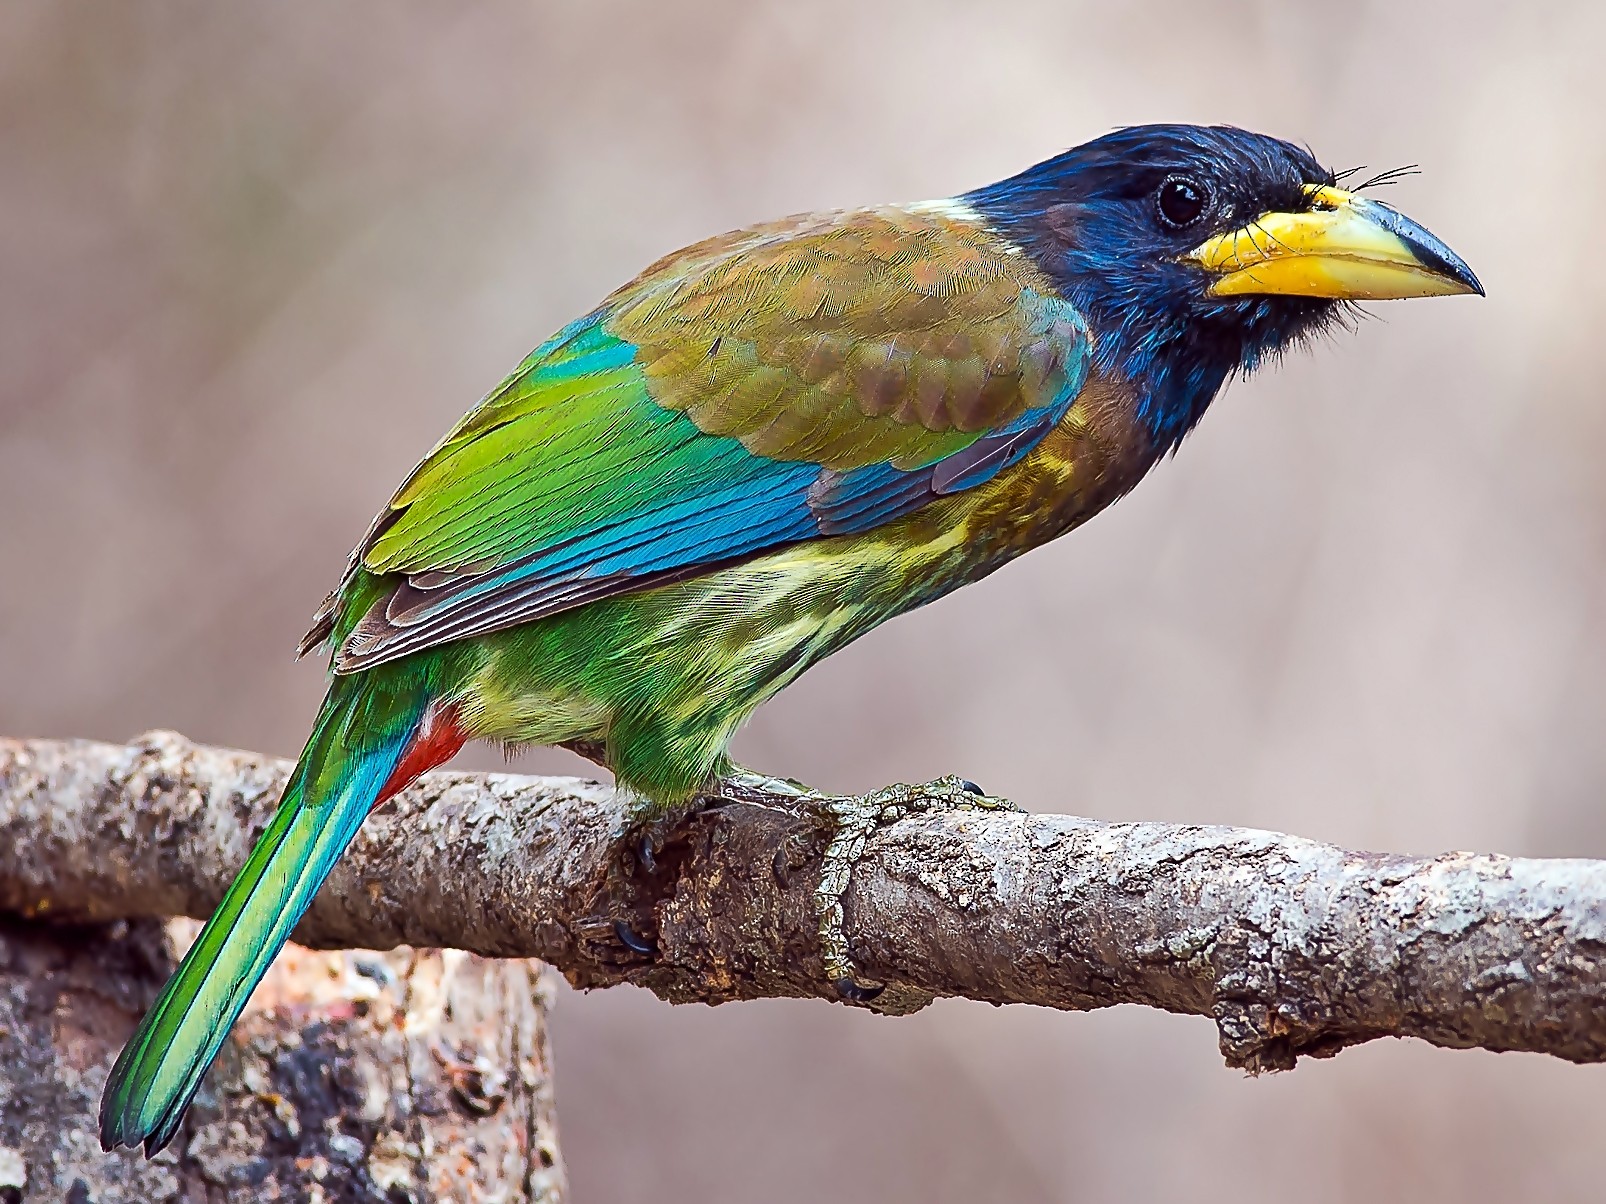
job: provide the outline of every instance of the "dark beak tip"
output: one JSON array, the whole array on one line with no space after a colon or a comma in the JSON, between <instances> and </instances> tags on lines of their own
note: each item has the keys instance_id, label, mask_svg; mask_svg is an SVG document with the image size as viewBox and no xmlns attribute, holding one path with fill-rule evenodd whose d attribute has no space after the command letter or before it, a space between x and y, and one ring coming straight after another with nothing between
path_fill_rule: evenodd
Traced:
<instances>
[{"instance_id":1,"label":"dark beak tip","mask_svg":"<svg viewBox=\"0 0 1606 1204\"><path fill-rule=\"evenodd\" d=\"M1486 292L1482 284L1467 264L1445 248L1433 248L1426 254L1419 253L1419 261L1432 272L1461 286L1466 292L1486 297Z\"/></svg>"},{"instance_id":2,"label":"dark beak tip","mask_svg":"<svg viewBox=\"0 0 1606 1204\"><path fill-rule=\"evenodd\" d=\"M1487 294L1481 282L1467 263L1442 244L1438 244L1430 258L1429 266L1435 271L1459 284L1469 292L1481 297Z\"/></svg>"},{"instance_id":3,"label":"dark beak tip","mask_svg":"<svg viewBox=\"0 0 1606 1204\"><path fill-rule=\"evenodd\" d=\"M1486 297L1486 290L1474 273L1463 264L1460 271L1455 273L1453 278L1471 293L1481 297Z\"/></svg>"},{"instance_id":4,"label":"dark beak tip","mask_svg":"<svg viewBox=\"0 0 1606 1204\"><path fill-rule=\"evenodd\" d=\"M1433 233L1383 202L1367 199L1360 203L1372 220L1401 239L1423 267L1460 285L1479 296L1486 296L1483 286L1469 266Z\"/></svg>"},{"instance_id":5,"label":"dark beak tip","mask_svg":"<svg viewBox=\"0 0 1606 1204\"><path fill-rule=\"evenodd\" d=\"M1419 244L1414 248L1421 263L1431 271L1458 284L1471 293L1481 296L1487 296L1484 287L1469 266L1435 238L1429 246Z\"/></svg>"}]
</instances>

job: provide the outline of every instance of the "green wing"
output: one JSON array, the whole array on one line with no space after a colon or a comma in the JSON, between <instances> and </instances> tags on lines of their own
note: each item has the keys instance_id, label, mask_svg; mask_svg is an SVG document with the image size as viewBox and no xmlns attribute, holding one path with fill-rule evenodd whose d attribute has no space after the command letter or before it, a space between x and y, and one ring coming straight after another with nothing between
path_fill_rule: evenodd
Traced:
<instances>
[{"instance_id":1,"label":"green wing","mask_svg":"<svg viewBox=\"0 0 1606 1204\"><path fill-rule=\"evenodd\" d=\"M416 468L358 548L346 579L327 604L303 648L334 635L338 673L360 670L438 644L523 623L604 597L685 578L792 542L870 529L940 496L981 483L1025 455L1068 409L1086 373L1089 343L1081 320L1020 255L981 226L929 208L873 210L797 219L711 240L661 262L537 350Z\"/></svg>"}]
</instances>

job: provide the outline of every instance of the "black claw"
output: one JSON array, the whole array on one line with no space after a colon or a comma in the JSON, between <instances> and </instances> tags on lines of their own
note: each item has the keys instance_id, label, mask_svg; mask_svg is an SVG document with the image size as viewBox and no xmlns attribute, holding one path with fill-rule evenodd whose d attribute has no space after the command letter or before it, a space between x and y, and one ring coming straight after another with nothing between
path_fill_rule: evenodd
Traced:
<instances>
[{"instance_id":1,"label":"black claw","mask_svg":"<svg viewBox=\"0 0 1606 1204\"><path fill-rule=\"evenodd\" d=\"M960 785L964 791L977 796L985 796L986 792L977 784L967 779L961 779Z\"/></svg>"},{"instance_id":2,"label":"black claw","mask_svg":"<svg viewBox=\"0 0 1606 1204\"><path fill-rule=\"evenodd\" d=\"M777 883L783 891L790 887L790 859L784 842L776 851L771 863L772 872Z\"/></svg>"},{"instance_id":3,"label":"black claw","mask_svg":"<svg viewBox=\"0 0 1606 1204\"><path fill-rule=\"evenodd\" d=\"M833 985L839 996L846 1002L860 1004L871 1002L881 995L885 989L884 985L865 987L847 976L834 980Z\"/></svg>"},{"instance_id":4,"label":"black claw","mask_svg":"<svg viewBox=\"0 0 1606 1204\"><path fill-rule=\"evenodd\" d=\"M657 954L657 946L655 942L641 936L635 932L625 920L619 919L614 922L614 931L619 941L629 949L638 954L650 956Z\"/></svg>"},{"instance_id":5,"label":"black claw","mask_svg":"<svg viewBox=\"0 0 1606 1204\"><path fill-rule=\"evenodd\" d=\"M650 833L642 835L635 847L635 852L638 863L646 874L651 875L656 872L657 865Z\"/></svg>"}]
</instances>

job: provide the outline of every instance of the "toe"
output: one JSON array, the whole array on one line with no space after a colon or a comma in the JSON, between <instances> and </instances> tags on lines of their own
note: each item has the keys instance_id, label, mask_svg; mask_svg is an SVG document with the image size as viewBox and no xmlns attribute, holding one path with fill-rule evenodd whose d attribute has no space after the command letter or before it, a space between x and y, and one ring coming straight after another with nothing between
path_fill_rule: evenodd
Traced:
<instances>
[{"instance_id":1,"label":"toe","mask_svg":"<svg viewBox=\"0 0 1606 1204\"><path fill-rule=\"evenodd\" d=\"M620 942L633 952L647 956L655 955L657 951L656 942L640 935L622 918L614 922L615 934Z\"/></svg>"},{"instance_id":2,"label":"toe","mask_svg":"<svg viewBox=\"0 0 1606 1204\"><path fill-rule=\"evenodd\" d=\"M869 1003L881 995L885 989L885 985L866 986L859 983L850 977L842 977L834 980L833 985L839 996L848 1003L859 1004Z\"/></svg>"},{"instance_id":3,"label":"toe","mask_svg":"<svg viewBox=\"0 0 1606 1204\"><path fill-rule=\"evenodd\" d=\"M644 872L649 875L656 873L657 865L651 832L642 835L635 847L635 854L639 865Z\"/></svg>"}]
</instances>

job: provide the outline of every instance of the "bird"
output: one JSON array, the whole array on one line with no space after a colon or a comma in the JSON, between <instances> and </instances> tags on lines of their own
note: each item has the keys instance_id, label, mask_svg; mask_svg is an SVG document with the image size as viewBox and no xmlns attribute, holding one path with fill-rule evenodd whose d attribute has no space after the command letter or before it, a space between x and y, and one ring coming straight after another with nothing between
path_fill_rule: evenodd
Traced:
<instances>
[{"instance_id":1,"label":"bird","mask_svg":"<svg viewBox=\"0 0 1606 1204\"><path fill-rule=\"evenodd\" d=\"M331 651L327 694L275 813L213 915L115 1062L101 1102L101 1145L164 1148L251 993L368 813L474 739L514 746L584 744L599 750L646 837L642 852L738 771L726 748L749 714L810 667L894 616L936 601L1084 522L1131 490L1192 431L1224 384L1349 321L1358 302L1484 292L1470 268L1433 234L1289 141L1232 127L1167 124L1122 127L999 181L941 200L799 215L717 236L665 256L539 346L418 464L375 518L299 649ZM848 1001L865 1001L840 939L826 942L825 971ZM972 784L944 779L952 803L984 798ZM825 899L821 934L841 927ZM652 947L622 929L631 950Z\"/></svg>"}]
</instances>

